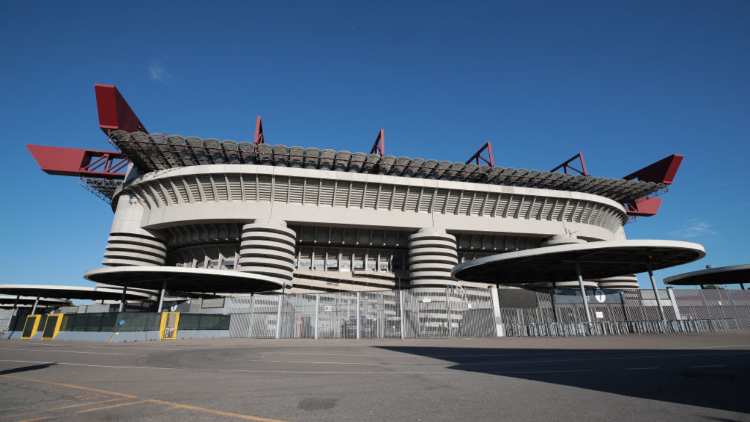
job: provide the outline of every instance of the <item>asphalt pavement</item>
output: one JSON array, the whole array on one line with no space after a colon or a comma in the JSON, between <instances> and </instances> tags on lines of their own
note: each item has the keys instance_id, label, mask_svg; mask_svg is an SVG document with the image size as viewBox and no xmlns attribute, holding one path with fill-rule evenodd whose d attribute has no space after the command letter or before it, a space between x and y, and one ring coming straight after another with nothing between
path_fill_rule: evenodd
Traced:
<instances>
[{"instance_id":1,"label":"asphalt pavement","mask_svg":"<svg viewBox=\"0 0 750 422\"><path fill-rule=\"evenodd\" d=\"M349 340L274 340L236 339L119 344L25 341L0 341L0 421L177 420L222 421L564 421L750 421L750 333L736 333L719 335L568 338L527 338L365 341Z\"/></svg>"}]
</instances>

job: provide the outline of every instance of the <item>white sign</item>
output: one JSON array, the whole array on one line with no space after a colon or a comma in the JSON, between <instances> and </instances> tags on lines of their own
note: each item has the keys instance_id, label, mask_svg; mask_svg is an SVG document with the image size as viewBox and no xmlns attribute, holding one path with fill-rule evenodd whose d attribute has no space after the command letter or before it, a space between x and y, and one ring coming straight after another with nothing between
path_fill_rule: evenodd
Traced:
<instances>
[{"instance_id":1,"label":"white sign","mask_svg":"<svg viewBox=\"0 0 750 422\"><path fill-rule=\"evenodd\" d=\"M431 303L432 299L431 301L431 298L423 298L422 301L424 303Z\"/></svg>"},{"instance_id":2,"label":"white sign","mask_svg":"<svg viewBox=\"0 0 750 422\"><path fill-rule=\"evenodd\" d=\"M604 303L606 300L606 294L601 290L597 289L595 292L595 300L599 303Z\"/></svg>"},{"instance_id":3,"label":"white sign","mask_svg":"<svg viewBox=\"0 0 750 422\"><path fill-rule=\"evenodd\" d=\"M601 311L596 311L595 314L596 318L599 319L603 319L604 317L603 312Z\"/></svg>"}]
</instances>

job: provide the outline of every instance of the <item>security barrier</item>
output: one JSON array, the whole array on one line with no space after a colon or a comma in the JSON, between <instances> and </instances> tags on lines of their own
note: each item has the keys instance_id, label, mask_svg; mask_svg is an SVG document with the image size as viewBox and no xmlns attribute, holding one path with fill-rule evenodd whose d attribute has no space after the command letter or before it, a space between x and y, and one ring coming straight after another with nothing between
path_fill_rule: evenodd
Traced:
<instances>
[{"instance_id":1,"label":"security barrier","mask_svg":"<svg viewBox=\"0 0 750 422\"><path fill-rule=\"evenodd\" d=\"M26 319L23 329L21 339L29 339L33 338L36 334L40 325L42 315L29 315Z\"/></svg>"},{"instance_id":2,"label":"security barrier","mask_svg":"<svg viewBox=\"0 0 750 422\"><path fill-rule=\"evenodd\" d=\"M64 314L51 314L47 316L44 328L42 331L42 340L50 340L55 338L58 334L60 330L62 323L64 319Z\"/></svg>"}]
</instances>

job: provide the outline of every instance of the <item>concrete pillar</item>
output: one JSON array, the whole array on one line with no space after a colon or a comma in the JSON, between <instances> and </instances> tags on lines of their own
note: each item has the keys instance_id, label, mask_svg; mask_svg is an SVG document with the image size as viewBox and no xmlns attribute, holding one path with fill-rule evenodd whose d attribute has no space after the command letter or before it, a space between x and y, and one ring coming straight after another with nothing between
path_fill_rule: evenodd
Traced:
<instances>
[{"instance_id":1,"label":"concrete pillar","mask_svg":"<svg viewBox=\"0 0 750 422\"><path fill-rule=\"evenodd\" d=\"M400 323L400 338L403 340L405 337L405 331L404 333L405 325L404 300L403 299L403 291L404 290L400 289L398 290L399 296L399 307L400 319L399 317Z\"/></svg>"},{"instance_id":2,"label":"concrete pillar","mask_svg":"<svg viewBox=\"0 0 750 422\"><path fill-rule=\"evenodd\" d=\"M409 270L412 287L443 287L447 286L454 287L458 284L451 276L451 272L458 262L455 236L448 234L443 229L424 228L409 236Z\"/></svg>"},{"instance_id":3,"label":"concrete pillar","mask_svg":"<svg viewBox=\"0 0 750 422\"><path fill-rule=\"evenodd\" d=\"M295 258L296 238L296 233L287 227L285 222L278 220L260 220L253 223L243 225L240 246L239 270L243 272L259 274L274 278L284 290L292 285Z\"/></svg>"},{"instance_id":4,"label":"concrete pillar","mask_svg":"<svg viewBox=\"0 0 750 422\"><path fill-rule=\"evenodd\" d=\"M314 323L314 339L318 340L319 336L319 319L320 299L320 295L316 294L315 306Z\"/></svg>"},{"instance_id":5,"label":"concrete pillar","mask_svg":"<svg viewBox=\"0 0 750 422\"><path fill-rule=\"evenodd\" d=\"M504 337L504 325L502 321L502 315L500 310L499 301L499 294L497 285L490 288L494 319L495 321L495 333L497 337Z\"/></svg>"},{"instance_id":6,"label":"concrete pillar","mask_svg":"<svg viewBox=\"0 0 750 422\"><path fill-rule=\"evenodd\" d=\"M649 269L648 273L652 288L652 289L654 293L660 316L662 320L666 321L666 319L664 311L661 303L653 276L653 271Z\"/></svg>"},{"instance_id":7,"label":"concrete pillar","mask_svg":"<svg viewBox=\"0 0 750 422\"><path fill-rule=\"evenodd\" d=\"M580 265L579 263L576 263L576 269L577 275L580 291L582 295L583 302L588 323L591 324L592 321L589 308L588 301L584 286Z\"/></svg>"},{"instance_id":8,"label":"concrete pillar","mask_svg":"<svg viewBox=\"0 0 750 422\"><path fill-rule=\"evenodd\" d=\"M275 336L276 340L281 338L281 330L282 320L281 322L282 314L282 309L285 296L284 294L280 295L279 295L277 311L277 322Z\"/></svg>"},{"instance_id":9,"label":"concrete pillar","mask_svg":"<svg viewBox=\"0 0 750 422\"><path fill-rule=\"evenodd\" d=\"M361 324L360 319L360 292L356 292L356 310L355 314L356 322L356 339L360 339L361 337L360 329Z\"/></svg>"},{"instance_id":10,"label":"concrete pillar","mask_svg":"<svg viewBox=\"0 0 750 422\"><path fill-rule=\"evenodd\" d=\"M672 305L676 320L682 320L681 316L674 292L673 287L668 287L667 290L670 301Z\"/></svg>"},{"instance_id":11,"label":"concrete pillar","mask_svg":"<svg viewBox=\"0 0 750 422\"><path fill-rule=\"evenodd\" d=\"M144 208L136 197L123 192L118 198L113 221L108 239L103 261L103 266L160 266L165 264L167 249L164 242L146 230L141 227L144 212Z\"/></svg>"},{"instance_id":12,"label":"concrete pillar","mask_svg":"<svg viewBox=\"0 0 750 422\"><path fill-rule=\"evenodd\" d=\"M126 308L126 301L127 287L128 286L124 285L122 291L122 293L118 312L123 312Z\"/></svg>"},{"instance_id":13,"label":"concrete pillar","mask_svg":"<svg viewBox=\"0 0 750 422\"><path fill-rule=\"evenodd\" d=\"M39 301L39 299L41 298L37 297L36 298L33 305L30 315L35 315L35 314Z\"/></svg>"},{"instance_id":14,"label":"concrete pillar","mask_svg":"<svg viewBox=\"0 0 750 422\"><path fill-rule=\"evenodd\" d=\"M161 313L163 308L163 304L165 293L167 287L167 283L165 279L162 284L162 287L160 291L157 309L157 313Z\"/></svg>"}]
</instances>

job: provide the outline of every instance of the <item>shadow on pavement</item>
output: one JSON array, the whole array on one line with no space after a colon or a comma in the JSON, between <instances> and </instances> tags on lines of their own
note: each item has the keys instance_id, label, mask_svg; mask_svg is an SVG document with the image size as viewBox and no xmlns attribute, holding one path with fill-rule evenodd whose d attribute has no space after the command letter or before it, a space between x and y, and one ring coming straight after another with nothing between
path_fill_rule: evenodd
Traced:
<instances>
[{"instance_id":1,"label":"shadow on pavement","mask_svg":"<svg viewBox=\"0 0 750 422\"><path fill-rule=\"evenodd\" d=\"M42 369L44 369L57 364L53 362L49 362L51 363L47 363L22 367L9 369L4 370L0 371L0 375L6 375Z\"/></svg>"},{"instance_id":2,"label":"shadow on pavement","mask_svg":"<svg viewBox=\"0 0 750 422\"><path fill-rule=\"evenodd\" d=\"M612 349L604 350L582 349L504 349L391 346L380 346L381 349L433 358L454 363L450 369L491 374L641 398L721 409L738 412L750 413L750 401L746 394L750 386L750 350L681 350Z\"/></svg>"}]
</instances>

